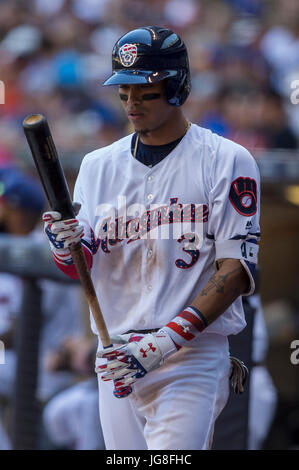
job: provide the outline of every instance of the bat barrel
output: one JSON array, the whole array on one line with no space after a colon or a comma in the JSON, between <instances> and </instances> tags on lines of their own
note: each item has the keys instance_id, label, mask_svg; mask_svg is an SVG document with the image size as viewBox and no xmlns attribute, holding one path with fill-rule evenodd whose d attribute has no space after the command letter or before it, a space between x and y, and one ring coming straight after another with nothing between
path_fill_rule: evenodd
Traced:
<instances>
[{"instance_id":1,"label":"bat barrel","mask_svg":"<svg viewBox=\"0 0 299 470\"><path fill-rule=\"evenodd\" d=\"M47 120L42 114L34 114L26 117L23 122L23 126L26 137L33 156L34 161L51 208L53 210L59 211L64 219L72 218L75 216L63 170L59 161L55 145L53 141Z\"/></svg>"}]
</instances>

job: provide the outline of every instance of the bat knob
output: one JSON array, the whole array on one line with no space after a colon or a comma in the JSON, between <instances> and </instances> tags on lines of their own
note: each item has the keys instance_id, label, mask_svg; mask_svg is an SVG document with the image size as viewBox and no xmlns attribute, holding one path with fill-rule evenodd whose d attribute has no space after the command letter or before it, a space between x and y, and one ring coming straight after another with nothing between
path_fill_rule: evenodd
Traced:
<instances>
[{"instance_id":1,"label":"bat knob","mask_svg":"<svg viewBox=\"0 0 299 470\"><path fill-rule=\"evenodd\" d=\"M41 114L32 114L25 117L25 119L23 121L23 127L26 129L38 126L39 124L47 122L45 116L44 116Z\"/></svg>"}]
</instances>

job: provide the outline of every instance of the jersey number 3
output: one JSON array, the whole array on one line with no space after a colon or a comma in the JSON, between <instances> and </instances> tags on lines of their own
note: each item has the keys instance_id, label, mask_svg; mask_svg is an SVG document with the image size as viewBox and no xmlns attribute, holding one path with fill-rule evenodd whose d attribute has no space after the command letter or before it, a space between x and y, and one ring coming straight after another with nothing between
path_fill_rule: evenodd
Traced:
<instances>
[{"instance_id":1,"label":"jersey number 3","mask_svg":"<svg viewBox=\"0 0 299 470\"><path fill-rule=\"evenodd\" d=\"M199 238L197 234L192 233L188 233L183 235L178 240L179 244L180 243L184 240L188 240L189 242L181 249L185 252L191 257L191 259L188 263L182 259L176 259L175 264L178 268L183 269L187 269L193 266L197 261L199 259L200 253L199 249L195 248L199 245Z\"/></svg>"}]
</instances>

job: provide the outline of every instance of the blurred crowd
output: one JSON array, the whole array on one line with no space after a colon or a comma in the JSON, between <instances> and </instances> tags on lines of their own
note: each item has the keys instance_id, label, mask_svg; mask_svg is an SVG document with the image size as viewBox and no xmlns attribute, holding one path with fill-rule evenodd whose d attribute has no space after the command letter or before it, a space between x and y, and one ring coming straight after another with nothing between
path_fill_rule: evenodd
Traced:
<instances>
[{"instance_id":1,"label":"blurred crowd","mask_svg":"<svg viewBox=\"0 0 299 470\"><path fill-rule=\"evenodd\" d=\"M30 113L42 112L48 116L58 147L69 152L90 150L107 144L128 132L127 121L120 108L115 90L101 85L111 72L111 50L117 39L128 30L138 26L154 24L167 26L180 34L186 43L189 51L192 81L192 93L186 105L186 114L192 120L242 144L252 150L279 148L297 149L299 134L299 108L291 103L292 83L299 71L299 4L297 0L179 0L54 0L31 0L0 0L0 80L5 84L5 104L0 106L0 163L13 159L16 153L24 152L25 144L21 126L23 118Z\"/></svg>"}]
</instances>

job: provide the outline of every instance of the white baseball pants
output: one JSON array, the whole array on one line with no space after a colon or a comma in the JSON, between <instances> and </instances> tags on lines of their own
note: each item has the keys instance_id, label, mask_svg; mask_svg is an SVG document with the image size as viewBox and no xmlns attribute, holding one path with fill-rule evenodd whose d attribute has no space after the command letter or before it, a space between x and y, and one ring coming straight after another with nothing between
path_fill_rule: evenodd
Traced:
<instances>
[{"instance_id":1,"label":"white baseball pants","mask_svg":"<svg viewBox=\"0 0 299 470\"><path fill-rule=\"evenodd\" d=\"M133 393L125 398L115 398L113 394L113 382L102 382L99 375L99 398L101 422L105 444L107 450L170 450L176 449L185 450L209 449L212 441L215 420L226 404L229 394L229 373L230 369L229 350L227 337L217 334L203 333L170 357L161 367L147 374L133 385ZM97 359L97 365L105 363L104 359Z\"/></svg>"}]
</instances>

